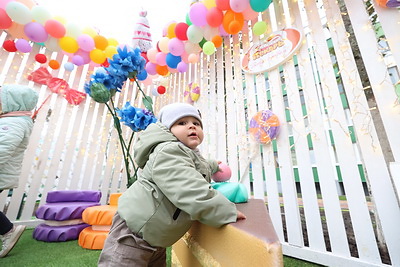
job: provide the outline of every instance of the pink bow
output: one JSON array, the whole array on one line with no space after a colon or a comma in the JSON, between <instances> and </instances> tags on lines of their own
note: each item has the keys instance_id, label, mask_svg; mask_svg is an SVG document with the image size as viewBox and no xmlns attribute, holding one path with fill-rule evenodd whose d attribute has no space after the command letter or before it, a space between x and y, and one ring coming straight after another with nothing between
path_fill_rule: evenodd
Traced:
<instances>
[{"instance_id":1,"label":"pink bow","mask_svg":"<svg viewBox=\"0 0 400 267\"><path fill-rule=\"evenodd\" d=\"M63 96L69 103L74 105L78 105L86 98L86 94L70 88L68 84L65 80L58 78L54 78L45 67L41 67L29 74L27 79L40 84L44 84L48 86L51 91L58 94Z\"/></svg>"}]
</instances>

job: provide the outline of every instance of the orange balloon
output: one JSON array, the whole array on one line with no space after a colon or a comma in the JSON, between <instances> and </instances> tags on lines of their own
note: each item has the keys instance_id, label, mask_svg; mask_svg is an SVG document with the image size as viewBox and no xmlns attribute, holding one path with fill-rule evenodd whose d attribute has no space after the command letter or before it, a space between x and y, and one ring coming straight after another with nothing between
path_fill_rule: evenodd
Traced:
<instances>
[{"instance_id":1,"label":"orange balloon","mask_svg":"<svg viewBox=\"0 0 400 267\"><path fill-rule=\"evenodd\" d=\"M55 70L60 68L60 63L56 60L50 60L49 63L49 67Z\"/></svg>"},{"instance_id":2,"label":"orange balloon","mask_svg":"<svg viewBox=\"0 0 400 267\"><path fill-rule=\"evenodd\" d=\"M240 31L244 24L244 18L242 14L243 13L235 13L235 12L231 10L227 10L225 14L224 15L222 24L225 31L230 34L236 34ZM237 32L232 32L230 28L230 26L232 22L237 22L239 23L234 23L232 27L232 30L237 30ZM240 28L239 29L239 30L236 29Z\"/></svg>"},{"instance_id":3,"label":"orange balloon","mask_svg":"<svg viewBox=\"0 0 400 267\"><path fill-rule=\"evenodd\" d=\"M162 66L158 65L156 65L156 72L160 75L165 76L169 73L168 66L166 65Z\"/></svg>"},{"instance_id":4,"label":"orange balloon","mask_svg":"<svg viewBox=\"0 0 400 267\"><path fill-rule=\"evenodd\" d=\"M216 48L221 46L223 42L223 40L221 36L217 35L215 35L212 39L212 43L213 41L214 45Z\"/></svg>"},{"instance_id":5,"label":"orange balloon","mask_svg":"<svg viewBox=\"0 0 400 267\"><path fill-rule=\"evenodd\" d=\"M95 46L97 49L104 50L108 47L108 41L105 37L100 35L97 35L93 37L95 44Z\"/></svg>"}]
</instances>

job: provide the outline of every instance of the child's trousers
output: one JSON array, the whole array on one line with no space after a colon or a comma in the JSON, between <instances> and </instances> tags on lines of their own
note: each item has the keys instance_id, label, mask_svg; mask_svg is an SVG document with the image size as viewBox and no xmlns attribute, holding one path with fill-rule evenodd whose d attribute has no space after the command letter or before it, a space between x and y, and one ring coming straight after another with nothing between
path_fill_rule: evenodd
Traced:
<instances>
[{"instance_id":1,"label":"child's trousers","mask_svg":"<svg viewBox=\"0 0 400 267\"><path fill-rule=\"evenodd\" d=\"M143 267L147 266L162 267L166 267L166 248L153 247L141 238L132 233L120 216L116 213L113 219L112 227L106 240L98 262L98 266L105 266L109 267L114 266L138 266Z\"/></svg>"}]
</instances>

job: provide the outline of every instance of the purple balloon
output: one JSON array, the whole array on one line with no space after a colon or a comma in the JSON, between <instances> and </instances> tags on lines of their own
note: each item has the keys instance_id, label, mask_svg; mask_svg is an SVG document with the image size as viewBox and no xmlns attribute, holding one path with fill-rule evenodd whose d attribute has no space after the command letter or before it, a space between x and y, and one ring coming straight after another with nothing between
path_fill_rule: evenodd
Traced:
<instances>
[{"instance_id":1,"label":"purple balloon","mask_svg":"<svg viewBox=\"0 0 400 267\"><path fill-rule=\"evenodd\" d=\"M189 16L191 23L197 26L203 26L207 25L206 15L207 13L207 7L203 4L204 3L198 2L190 6Z\"/></svg>"},{"instance_id":2,"label":"purple balloon","mask_svg":"<svg viewBox=\"0 0 400 267\"><path fill-rule=\"evenodd\" d=\"M72 58L72 63L78 66L84 65L84 59L79 55L74 55Z\"/></svg>"},{"instance_id":3,"label":"purple balloon","mask_svg":"<svg viewBox=\"0 0 400 267\"><path fill-rule=\"evenodd\" d=\"M18 50L19 51L23 53L27 53L31 51L32 48L27 40L23 39L18 39L15 43L15 45Z\"/></svg>"},{"instance_id":4,"label":"purple balloon","mask_svg":"<svg viewBox=\"0 0 400 267\"><path fill-rule=\"evenodd\" d=\"M177 66L177 70L182 73L187 71L188 66L185 62L181 61L182 62L179 62Z\"/></svg>"},{"instance_id":5,"label":"purple balloon","mask_svg":"<svg viewBox=\"0 0 400 267\"><path fill-rule=\"evenodd\" d=\"M147 62L146 65L145 70L146 68L147 73L151 75L156 75L157 73L156 68L156 64L155 64L151 62Z\"/></svg>"},{"instance_id":6,"label":"purple balloon","mask_svg":"<svg viewBox=\"0 0 400 267\"><path fill-rule=\"evenodd\" d=\"M95 48L95 44L94 39L90 36L86 34L82 34L78 36L77 41L80 48L81 49L85 51L89 52Z\"/></svg>"},{"instance_id":7,"label":"purple balloon","mask_svg":"<svg viewBox=\"0 0 400 267\"><path fill-rule=\"evenodd\" d=\"M25 34L31 41L39 43L44 42L48 39L48 34L45 29L40 23L36 22L31 22L24 25L24 32Z\"/></svg>"}]
</instances>

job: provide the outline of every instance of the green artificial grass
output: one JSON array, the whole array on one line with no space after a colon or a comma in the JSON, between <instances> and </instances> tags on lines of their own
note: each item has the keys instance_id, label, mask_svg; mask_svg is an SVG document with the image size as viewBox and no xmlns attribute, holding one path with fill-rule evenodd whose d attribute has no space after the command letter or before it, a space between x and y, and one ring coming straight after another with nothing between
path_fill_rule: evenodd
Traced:
<instances>
[{"instance_id":1,"label":"green artificial grass","mask_svg":"<svg viewBox=\"0 0 400 267\"><path fill-rule=\"evenodd\" d=\"M5 258L0 258L0 266L14 267L20 267L24 266L35 267L93 267L97 266L97 261L100 254L100 250L90 250L80 247L77 240L62 242L53 242L49 243L35 240L32 236L33 228L32 228L24 230L25 231L16 245ZM289 267L308 266L306 267L319 266L319 265L284 256L284 266ZM167 253L167 266L170 266L170 251L168 248Z\"/></svg>"}]
</instances>

